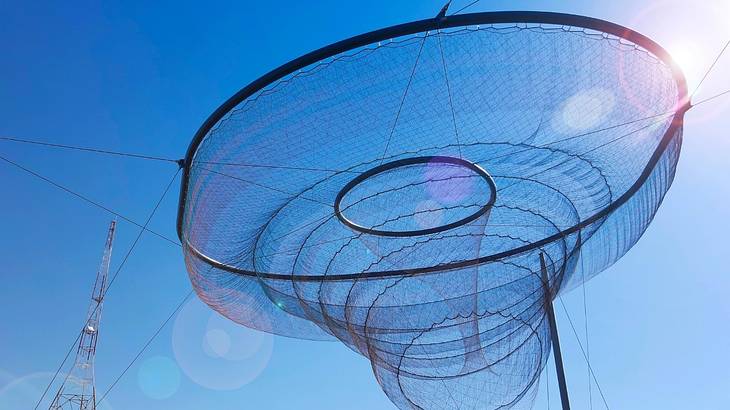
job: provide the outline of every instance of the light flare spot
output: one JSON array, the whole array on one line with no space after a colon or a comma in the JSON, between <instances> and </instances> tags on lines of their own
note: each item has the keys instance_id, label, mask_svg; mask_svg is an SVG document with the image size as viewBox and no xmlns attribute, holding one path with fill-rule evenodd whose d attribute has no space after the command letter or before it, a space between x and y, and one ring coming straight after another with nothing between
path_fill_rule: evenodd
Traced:
<instances>
[{"instance_id":1,"label":"light flare spot","mask_svg":"<svg viewBox=\"0 0 730 410\"><path fill-rule=\"evenodd\" d=\"M212 357L225 357L230 352L231 346L231 339L229 334L225 331L218 328L214 328L207 331L203 340L203 348L206 354Z\"/></svg>"},{"instance_id":2,"label":"light flare spot","mask_svg":"<svg viewBox=\"0 0 730 410\"><path fill-rule=\"evenodd\" d=\"M603 88L593 88L577 93L568 99L563 106L559 116L560 123L558 128L569 132L574 131L586 131L594 129L602 123L611 113L615 106L615 95L610 91Z\"/></svg>"}]
</instances>

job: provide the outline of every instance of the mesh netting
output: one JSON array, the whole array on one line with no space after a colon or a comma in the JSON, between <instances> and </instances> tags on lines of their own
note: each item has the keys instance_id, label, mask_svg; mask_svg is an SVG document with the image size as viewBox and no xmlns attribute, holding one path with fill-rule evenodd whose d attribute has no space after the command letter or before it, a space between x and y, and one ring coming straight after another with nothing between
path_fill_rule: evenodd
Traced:
<instances>
[{"instance_id":1,"label":"mesh netting","mask_svg":"<svg viewBox=\"0 0 730 410\"><path fill-rule=\"evenodd\" d=\"M614 36L572 27L521 24L456 27L398 37L331 56L267 85L237 105L208 131L190 162L181 231L190 278L200 298L227 318L255 329L298 338L338 339L370 360L376 378L395 405L403 409L479 408L530 408L551 347L545 302L609 267L635 243L647 227L673 179L681 143L681 130L674 115L683 93L669 65L640 46Z\"/></svg>"}]
</instances>

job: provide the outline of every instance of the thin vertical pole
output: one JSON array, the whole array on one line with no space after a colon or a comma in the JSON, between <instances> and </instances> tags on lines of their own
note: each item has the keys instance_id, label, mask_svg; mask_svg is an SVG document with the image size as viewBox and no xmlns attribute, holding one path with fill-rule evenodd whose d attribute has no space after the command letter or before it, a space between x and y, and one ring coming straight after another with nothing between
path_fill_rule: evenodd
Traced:
<instances>
[{"instance_id":1,"label":"thin vertical pole","mask_svg":"<svg viewBox=\"0 0 730 410\"><path fill-rule=\"evenodd\" d=\"M550 328L550 332L552 341L553 354L554 356L559 387L562 405L562 410L570 410L570 406L569 401L564 369L558 334L557 325L553 308L552 299L552 294L544 255L541 251L540 256L540 261L543 285L545 289L545 306Z\"/></svg>"}]
</instances>

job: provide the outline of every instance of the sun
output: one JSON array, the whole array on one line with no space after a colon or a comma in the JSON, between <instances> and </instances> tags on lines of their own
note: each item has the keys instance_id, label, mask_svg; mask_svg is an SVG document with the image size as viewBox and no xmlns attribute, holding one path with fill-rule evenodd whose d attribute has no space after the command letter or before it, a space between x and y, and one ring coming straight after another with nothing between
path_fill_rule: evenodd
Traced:
<instances>
[{"instance_id":1,"label":"sun","mask_svg":"<svg viewBox=\"0 0 730 410\"><path fill-rule=\"evenodd\" d=\"M673 61L682 71L686 78L688 87L691 91L699 84L702 78L706 63L709 57L709 53L705 50L703 46L691 43L683 42L668 45L667 50L672 57Z\"/></svg>"}]
</instances>

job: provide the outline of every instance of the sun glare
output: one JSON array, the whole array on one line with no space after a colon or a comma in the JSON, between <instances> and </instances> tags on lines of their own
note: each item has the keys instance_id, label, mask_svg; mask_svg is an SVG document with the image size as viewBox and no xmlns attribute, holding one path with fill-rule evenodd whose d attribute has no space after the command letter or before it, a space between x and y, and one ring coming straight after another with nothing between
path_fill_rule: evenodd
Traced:
<instances>
[{"instance_id":1,"label":"sun glare","mask_svg":"<svg viewBox=\"0 0 730 410\"><path fill-rule=\"evenodd\" d=\"M686 0L665 0L661 1L647 2L634 13L630 19L629 26L653 38L669 52L677 65L683 72L687 80L688 87L691 91L698 85L709 66L730 34L730 0L704 0L691 10L688 10ZM683 23L678 25L678 20Z\"/></svg>"},{"instance_id":2,"label":"sun glare","mask_svg":"<svg viewBox=\"0 0 730 410\"><path fill-rule=\"evenodd\" d=\"M682 43L678 43L673 45L671 43L667 48L667 50L673 58L674 62L682 71L686 78L688 87L691 91L698 85L702 78L704 66L709 58L709 54L702 47L695 44Z\"/></svg>"}]
</instances>

